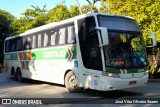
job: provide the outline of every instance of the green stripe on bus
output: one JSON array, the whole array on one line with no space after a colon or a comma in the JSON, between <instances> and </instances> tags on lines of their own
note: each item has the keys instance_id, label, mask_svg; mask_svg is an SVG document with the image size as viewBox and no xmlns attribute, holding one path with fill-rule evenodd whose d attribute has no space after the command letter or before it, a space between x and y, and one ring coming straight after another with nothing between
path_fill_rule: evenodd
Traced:
<instances>
[{"instance_id":1,"label":"green stripe on bus","mask_svg":"<svg viewBox=\"0 0 160 107\"><path fill-rule=\"evenodd\" d=\"M18 58L17 53L11 53L9 54L5 54L4 56L4 60L17 60Z\"/></svg>"},{"instance_id":2,"label":"green stripe on bus","mask_svg":"<svg viewBox=\"0 0 160 107\"><path fill-rule=\"evenodd\" d=\"M121 71L122 70L126 70L127 72L125 73L135 73L144 72L149 69L149 66L147 66L143 68L136 68L138 69L132 68L133 69L122 68L118 68L106 67L106 72L111 73L119 73L120 75Z\"/></svg>"},{"instance_id":3,"label":"green stripe on bus","mask_svg":"<svg viewBox=\"0 0 160 107\"><path fill-rule=\"evenodd\" d=\"M27 57L26 52L22 52L23 58L23 60L27 60Z\"/></svg>"},{"instance_id":4,"label":"green stripe on bus","mask_svg":"<svg viewBox=\"0 0 160 107\"><path fill-rule=\"evenodd\" d=\"M69 55L69 53L66 48L58 48L56 49L52 48L54 49L44 50L36 51L32 52L32 60L42 60L46 59L49 60L53 60L54 59L55 60L68 59ZM73 54L72 59L76 59L76 53L75 48L72 47L71 50Z\"/></svg>"},{"instance_id":5,"label":"green stripe on bus","mask_svg":"<svg viewBox=\"0 0 160 107\"><path fill-rule=\"evenodd\" d=\"M34 51L36 50L31 51L31 59L34 60L68 60L77 59L77 51L75 46L71 46L73 47L69 47L53 48L40 50ZM18 52L14 53L11 53L3 55L5 56L4 59L7 60L18 60ZM23 58L23 60L27 60L27 57L26 52L22 52Z\"/></svg>"}]
</instances>

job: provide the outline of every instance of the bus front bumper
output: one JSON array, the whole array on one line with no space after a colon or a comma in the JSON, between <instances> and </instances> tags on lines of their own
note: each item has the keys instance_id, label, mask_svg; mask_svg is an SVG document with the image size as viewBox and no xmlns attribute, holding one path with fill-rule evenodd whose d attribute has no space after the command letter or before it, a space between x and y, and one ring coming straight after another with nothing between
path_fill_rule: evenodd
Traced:
<instances>
[{"instance_id":1,"label":"bus front bumper","mask_svg":"<svg viewBox=\"0 0 160 107\"><path fill-rule=\"evenodd\" d=\"M144 75L144 76L139 78L125 79L117 78L109 77L105 77L107 76L102 77L102 81L103 85L101 85L102 92L103 91L116 90L130 88L134 87L143 86L147 84L148 80L148 75Z\"/></svg>"}]
</instances>

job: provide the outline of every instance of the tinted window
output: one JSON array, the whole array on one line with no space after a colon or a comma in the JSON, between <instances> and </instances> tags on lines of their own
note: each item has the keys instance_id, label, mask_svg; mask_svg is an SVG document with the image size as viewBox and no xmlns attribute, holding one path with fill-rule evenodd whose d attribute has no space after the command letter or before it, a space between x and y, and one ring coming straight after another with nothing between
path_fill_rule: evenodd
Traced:
<instances>
[{"instance_id":1,"label":"tinted window","mask_svg":"<svg viewBox=\"0 0 160 107\"><path fill-rule=\"evenodd\" d=\"M140 31L139 27L137 23L134 19L124 18L126 17L111 16L107 16L99 15L98 17L99 25L102 27L106 27L107 29L114 30L124 30L127 31L125 30L130 31Z\"/></svg>"},{"instance_id":2,"label":"tinted window","mask_svg":"<svg viewBox=\"0 0 160 107\"><path fill-rule=\"evenodd\" d=\"M52 28L48 30L44 30L36 33L30 34L32 35L28 35L21 37L20 37L6 41L5 46L6 44L6 52L16 51L25 50L30 50L30 49L46 47L53 46L69 44L73 44L76 43L75 29L73 23L71 24L65 25ZM9 47L11 48L8 48Z\"/></svg>"}]
</instances>

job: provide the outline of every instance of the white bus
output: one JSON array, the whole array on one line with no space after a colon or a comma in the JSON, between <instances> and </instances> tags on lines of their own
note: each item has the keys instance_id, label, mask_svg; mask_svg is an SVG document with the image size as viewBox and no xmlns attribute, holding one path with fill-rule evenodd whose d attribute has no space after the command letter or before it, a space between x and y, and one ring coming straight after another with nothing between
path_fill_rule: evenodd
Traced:
<instances>
[{"instance_id":1,"label":"white bus","mask_svg":"<svg viewBox=\"0 0 160 107\"><path fill-rule=\"evenodd\" d=\"M6 38L4 45L4 61L5 71L11 75L15 80L22 81L23 78L27 78L37 80L55 83L60 84L64 84L70 92L76 92L82 89L91 89L104 91L111 90L116 90L140 86L146 85L148 80L148 73L146 72L148 69L148 64L145 46L143 40L141 31L135 20L131 17L115 15L107 14L89 13L65 20L58 22L51 23L40 27L35 28L18 35Z\"/></svg>"}]
</instances>

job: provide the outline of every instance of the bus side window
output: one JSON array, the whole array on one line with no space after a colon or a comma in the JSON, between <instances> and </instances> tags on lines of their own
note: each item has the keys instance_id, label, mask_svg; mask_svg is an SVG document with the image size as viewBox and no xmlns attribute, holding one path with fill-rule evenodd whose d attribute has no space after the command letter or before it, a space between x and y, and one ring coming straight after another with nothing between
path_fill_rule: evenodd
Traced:
<instances>
[{"instance_id":1,"label":"bus side window","mask_svg":"<svg viewBox=\"0 0 160 107\"><path fill-rule=\"evenodd\" d=\"M56 42L57 32L53 32L53 34L51 34L51 38L50 41L51 39L50 43L51 41L51 46L56 45Z\"/></svg>"},{"instance_id":2,"label":"bus side window","mask_svg":"<svg viewBox=\"0 0 160 107\"><path fill-rule=\"evenodd\" d=\"M42 35L40 34L38 34L38 43L37 41L38 45L38 48L41 48L42 44L41 40L42 42Z\"/></svg>"},{"instance_id":3,"label":"bus side window","mask_svg":"<svg viewBox=\"0 0 160 107\"><path fill-rule=\"evenodd\" d=\"M30 50L32 45L31 44L31 37L24 37L23 40L23 50Z\"/></svg>"},{"instance_id":4,"label":"bus side window","mask_svg":"<svg viewBox=\"0 0 160 107\"><path fill-rule=\"evenodd\" d=\"M19 51L19 40L17 38L16 42L17 40L16 50Z\"/></svg>"},{"instance_id":5,"label":"bus side window","mask_svg":"<svg viewBox=\"0 0 160 107\"><path fill-rule=\"evenodd\" d=\"M16 42L17 41L16 49L17 51L21 51L22 49L22 39L21 38L17 38Z\"/></svg>"},{"instance_id":6,"label":"bus side window","mask_svg":"<svg viewBox=\"0 0 160 107\"><path fill-rule=\"evenodd\" d=\"M47 33L44 33L43 46L46 47L48 43L48 37Z\"/></svg>"},{"instance_id":7,"label":"bus side window","mask_svg":"<svg viewBox=\"0 0 160 107\"><path fill-rule=\"evenodd\" d=\"M68 43L71 44L76 43L76 38L74 26L69 26L68 29Z\"/></svg>"},{"instance_id":8,"label":"bus side window","mask_svg":"<svg viewBox=\"0 0 160 107\"><path fill-rule=\"evenodd\" d=\"M8 40L6 41L5 42L5 52L9 52L9 40Z\"/></svg>"},{"instance_id":9,"label":"bus side window","mask_svg":"<svg viewBox=\"0 0 160 107\"><path fill-rule=\"evenodd\" d=\"M51 28L53 29L48 30L44 33L47 33L44 35L47 35L48 41L48 43L46 40L47 46L55 46L56 45L56 41L57 35L58 34L56 30L55 32L56 28Z\"/></svg>"},{"instance_id":10,"label":"bus side window","mask_svg":"<svg viewBox=\"0 0 160 107\"><path fill-rule=\"evenodd\" d=\"M67 44L65 43L66 35L67 31L66 30L68 29L64 28L61 28L59 31L59 45L63 44Z\"/></svg>"},{"instance_id":11,"label":"bus side window","mask_svg":"<svg viewBox=\"0 0 160 107\"><path fill-rule=\"evenodd\" d=\"M13 39L9 41L11 41L9 48L10 47L11 47L10 50L10 52L15 51L15 46L16 44L15 39Z\"/></svg>"},{"instance_id":12,"label":"bus side window","mask_svg":"<svg viewBox=\"0 0 160 107\"><path fill-rule=\"evenodd\" d=\"M34 34L32 37L32 49L36 48L36 42L37 44L36 40L36 36Z\"/></svg>"}]
</instances>

